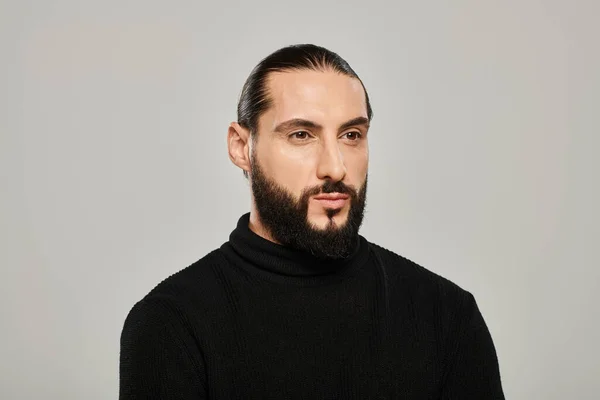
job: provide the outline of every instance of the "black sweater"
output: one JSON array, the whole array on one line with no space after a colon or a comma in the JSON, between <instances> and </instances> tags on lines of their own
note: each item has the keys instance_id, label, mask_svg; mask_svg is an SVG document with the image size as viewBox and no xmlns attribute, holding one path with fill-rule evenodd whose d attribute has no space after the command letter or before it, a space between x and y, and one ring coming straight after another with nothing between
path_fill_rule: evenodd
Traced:
<instances>
[{"instance_id":1,"label":"black sweater","mask_svg":"<svg viewBox=\"0 0 600 400\"><path fill-rule=\"evenodd\" d=\"M309 255L265 240L248 229L249 214L244 214L227 242L195 263L164 280L132 308L126 319L121 336L120 371L120 399L472 399L503 399L497 356L489 331L472 295L451 282L394 253L358 237L355 251L347 260L323 262Z\"/></svg>"}]
</instances>

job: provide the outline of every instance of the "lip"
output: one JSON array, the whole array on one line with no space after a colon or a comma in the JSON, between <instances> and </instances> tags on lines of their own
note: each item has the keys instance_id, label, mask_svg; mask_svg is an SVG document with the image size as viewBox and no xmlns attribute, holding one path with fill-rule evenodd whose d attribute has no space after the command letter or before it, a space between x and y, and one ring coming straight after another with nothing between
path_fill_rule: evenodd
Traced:
<instances>
[{"instance_id":1,"label":"lip","mask_svg":"<svg viewBox=\"0 0 600 400\"><path fill-rule=\"evenodd\" d=\"M318 201L324 208L331 209L338 209L343 208L349 198L349 196L345 194L335 193L330 193L328 194L321 194L314 197L314 199Z\"/></svg>"},{"instance_id":2,"label":"lip","mask_svg":"<svg viewBox=\"0 0 600 400\"><path fill-rule=\"evenodd\" d=\"M327 201L336 200L347 200L350 196L346 194L336 193L328 193L326 194L320 194L314 197L314 199L319 200L329 200Z\"/></svg>"}]
</instances>

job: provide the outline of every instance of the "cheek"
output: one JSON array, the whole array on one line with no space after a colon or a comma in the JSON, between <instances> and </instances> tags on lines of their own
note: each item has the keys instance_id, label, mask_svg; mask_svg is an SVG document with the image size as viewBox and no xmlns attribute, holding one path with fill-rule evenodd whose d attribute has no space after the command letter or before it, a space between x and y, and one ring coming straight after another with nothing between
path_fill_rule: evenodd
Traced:
<instances>
[{"instance_id":1,"label":"cheek","mask_svg":"<svg viewBox=\"0 0 600 400\"><path fill-rule=\"evenodd\" d=\"M311 176L315 174L315 158L310 152L300 152L290 149L273 147L262 153L266 156L260 159L261 166L265 169L266 174L291 193L298 199L301 193L311 181Z\"/></svg>"},{"instance_id":2,"label":"cheek","mask_svg":"<svg viewBox=\"0 0 600 400\"><path fill-rule=\"evenodd\" d=\"M368 170L369 156L368 149L352 149L344 155L347 171L353 181L354 180L360 181L365 178Z\"/></svg>"}]
</instances>

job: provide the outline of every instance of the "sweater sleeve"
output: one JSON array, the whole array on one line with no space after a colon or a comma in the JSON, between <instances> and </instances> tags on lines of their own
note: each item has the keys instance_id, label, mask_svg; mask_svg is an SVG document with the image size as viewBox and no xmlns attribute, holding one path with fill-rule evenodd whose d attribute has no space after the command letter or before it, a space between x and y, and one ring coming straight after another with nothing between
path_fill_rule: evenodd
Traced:
<instances>
[{"instance_id":1,"label":"sweater sleeve","mask_svg":"<svg viewBox=\"0 0 600 400\"><path fill-rule=\"evenodd\" d=\"M443 387L441 399L446 400L466 400L471 399L504 400L504 396L501 381L497 356L490 332L472 294L467 292L467 297L464 302L463 312L464 322L458 332L458 336L453 342L458 343L456 349L449 362L445 382Z\"/></svg>"},{"instance_id":2,"label":"sweater sleeve","mask_svg":"<svg viewBox=\"0 0 600 400\"><path fill-rule=\"evenodd\" d=\"M129 313L125 321L120 340L119 400L148 399L206 399L204 380L205 373L200 352L189 351L190 345L193 341L189 333L177 317L177 313L162 300L142 300L135 305Z\"/></svg>"}]
</instances>

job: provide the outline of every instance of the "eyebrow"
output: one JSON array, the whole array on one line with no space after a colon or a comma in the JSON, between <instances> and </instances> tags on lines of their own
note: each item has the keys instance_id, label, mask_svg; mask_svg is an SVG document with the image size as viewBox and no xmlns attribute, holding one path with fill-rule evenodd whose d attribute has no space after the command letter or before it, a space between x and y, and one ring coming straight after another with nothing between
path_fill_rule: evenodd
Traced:
<instances>
[{"instance_id":1,"label":"eyebrow","mask_svg":"<svg viewBox=\"0 0 600 400\"><path fill-rule=\"evenodd\" d=\"M305 119L295 118L296 119L291 119L283 122L279 124L275 127L274 131L280 133L284 133L290 130L298 128L305 128L310 129L321 130L322 126L314 122Z\"/></svg>"},{"instance_id":2,"label":"eyebrow","mask_svg":"<svg viewBox=\"0 0 600 400\"><path fill-rule=\"evenodd\" d=\"M365 117L359 117L352 119L344 123L340 126L340 130L344 130L351 127L356 126L361 126L361 125L368 129L369 127L369 119Z\"/></svg>"},{"instance_id":3,"label":"eyebrow","mask_svg":"<svg viewBox=\"0 0 600 400\"><path fill-rule=\"evenodd\" d=\"M298 118L294 118L283 122L279 124L275 127L274 131L280 133L285 133L285 132L293 129L302 128L318 130L322 130L323 128L321 125L309 120L302 119ZM368 118L364 117L356 117L340 125L339 130L344 130L350 127L357 126L361 125L367 128L369 127L369 122Z\"/></svg>"}]
</instances>

